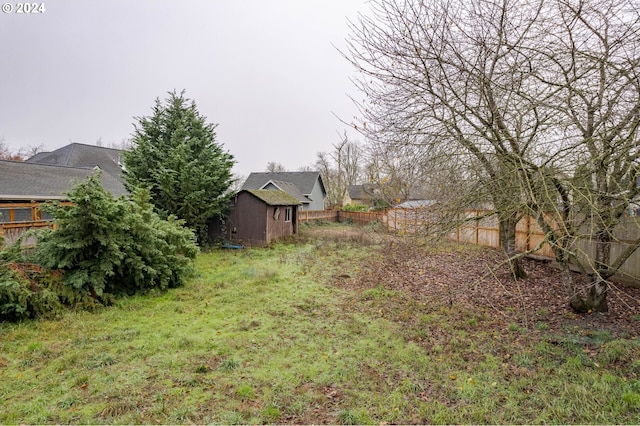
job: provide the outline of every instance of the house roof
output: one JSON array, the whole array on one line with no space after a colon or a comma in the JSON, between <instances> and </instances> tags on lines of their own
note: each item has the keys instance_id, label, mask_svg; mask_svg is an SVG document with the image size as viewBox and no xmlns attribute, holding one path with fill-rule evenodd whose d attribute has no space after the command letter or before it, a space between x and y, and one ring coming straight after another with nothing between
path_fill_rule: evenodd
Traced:
<instances>
[{"instance_id":1,"label":"house roof","mask_svg":"<svg viewBox=\"0 0 640 426\"><path fill-rule=\"evenodd\" d=\"M96 169L65 167L51 165L12 161L0 160L0 199L7 200L39 200L66 199L65 194L79 181L87 178ZM116 197L127 193L121 181L107 173L101 173L101 181L104 188Z\"/></svg>"},{"instance_id":2,"label":"house roof","mask_svg":"<svg viewBox=\"0 0 640 426\"><path fill-rule=\"evenodd\" d=\"M257 172L251 173L243 185L242 189L260 189L267 183L270 181L278 181L289 182L295 185L303 195L308 195L312 193L315 184L319 181L324 195L326 195L326 190L319 172L315 171L311 171L309 172Z\"/></svg>"},{"instance_id":3,"label":"house roof","mask_svg":"<svg viewBox=\"0 0 640 426\"><path fill-rule=\"evenodd\" d=\"M253 189L248 190L243 190L253 195L263 201L267 204L273 206L284 206L299 205L302 203L286 192L282 190L273 190Z\"/></svg>"},{"instance_id":4,"label":"house roof","mask_svg":"<svg viewBox=\"0 0 640 426\"><path fill-rule=\"evenodd\" d=\"M424 208L432 206L438 203L437 202L436 200L408 200L397 205L396 207L399 208L405 208L409 209L420 208Z\"/></svg>"},{"instance_id":5,"label":"house roof","mask_svg":"<svg viewBox=\"0 0 640 426\"><path fill-rule=\"evenodd\" d=\"M369 183L368 184L354 185L349 185L347 189L349 196L352 200L369 200L374 198L374 190L379 186L375 184Z\"/></svg>"},{"instance_id":6,"label":"house roof","mask_svg":"<svg viewBox=\"0 0 640 426\"><path fill-rule=\"evenodd\" d=\"M121 150L96 146L77 143L72 143L51 152L45 152L39 153L26 160L27 163L32 163L64 166L78 168L91 168L98 167L105 172L117 178L121 177L122 165Z\"/></svg>"}]
</instances>

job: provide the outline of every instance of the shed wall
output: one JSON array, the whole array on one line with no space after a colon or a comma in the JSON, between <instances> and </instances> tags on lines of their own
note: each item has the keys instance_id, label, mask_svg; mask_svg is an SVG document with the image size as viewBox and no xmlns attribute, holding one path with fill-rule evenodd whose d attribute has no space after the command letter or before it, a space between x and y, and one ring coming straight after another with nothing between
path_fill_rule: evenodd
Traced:
<instances>
[{"instance_id":1,"label":"shed wall","mask_svg":"<svg viewBox=\"0 0 640 426\"><path fill-rule=\"evenodd\" d=\"M231 241L246 245L264 245L268 244L266 231L267 227L267 205L261 200L246 192L241 192L234 198L228 218L228 223L226 227L226 237Z\"/></svg>"},{"instance_id":2,"label":"shed wall","mask_svg":"<svg viewBox=\"0 0 640 426\"><path fill-rule=\"evenodd\" d=\"M266 219L267 225L267 243L269 243L283 237L294 235L297 231L297 206L268 206ZM285 221L286 217L285 212L287 208L291 209L291 217L289 221ZM277 215L275 211L279 211Z\"/></svg>"}]
</instances>

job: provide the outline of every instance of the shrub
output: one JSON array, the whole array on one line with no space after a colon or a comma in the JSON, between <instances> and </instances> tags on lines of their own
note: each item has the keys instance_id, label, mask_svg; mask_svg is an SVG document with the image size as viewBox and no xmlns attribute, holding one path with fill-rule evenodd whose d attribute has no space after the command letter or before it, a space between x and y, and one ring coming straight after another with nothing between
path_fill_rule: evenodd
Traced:
<instances>
[{"instance_id":1,"label":"shrub","mask_svg":"<svg viewBox=\"0 0 640 426\"><path fill-rule=\"evenodd\" d=\"M6 249L0 250L0 321L15 321L31 317L47 317L55 314L63 308L55 289L56 283L56 275L43 273L39 267L25 262L21 248L21 239ZM2 243L0 238L0 247Z\"/></svg>"},{"instance_id":2,"label":"shrub","mask_svg":"<svg viewBox=\"0 0 640 426\"><path fill-rule=\"evenodd\" d=\"M115 199L102 188L98 174L94 174L73 188L68 195L71 205L62 205L55 203L45 207L55 219L56 229L44 231L39 237L35 255L38 262L50 270L63 270L63 284L97 298L106 293L119 294L154 288L164 289L181 285L198 250L193 232L182 226L183 222L171 217L165 221L153 212L148 190L136 190L130 199L121 198Z\"/></svg>"},{"instance_id":3,"label":"shrub","mask_svg":"<svg viewBox=\"0 0 640 426\"><path fill-rule=\"evenodd\" d=\"M0 320L17 320L28 316L27 303L30 293L27 286L20 278L16 272L12 269L10 263L0 262Z\"/></svg>"},{"instance_id":4,"label":"shrub","mask_svg":"<svg viewBox=\"0 0 640 426\"><path fill-rule=\"evenodd\" d=\"M343 211L352 212L365 212L369 209L367 205L359 204L349 204L341 207L342 212Z\"/></svg>"}]
</instances>

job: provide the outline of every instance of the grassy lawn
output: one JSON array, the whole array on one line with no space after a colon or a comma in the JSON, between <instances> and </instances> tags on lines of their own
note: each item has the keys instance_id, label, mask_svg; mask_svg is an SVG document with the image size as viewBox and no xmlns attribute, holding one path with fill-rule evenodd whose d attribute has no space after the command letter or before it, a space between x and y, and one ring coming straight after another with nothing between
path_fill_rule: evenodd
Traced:
<instances>
[{"instance_id":1,"label":"grassy lawn","mask_svg":"<svg viewBox=\"0 0 640 426\"><path fill-rule=\"evenodd\" d=\"M640 416L640 347L637 336L615 336L606 331L584 334L578 329L548 330L541 322L525 327L515 322L497 332L495 319L482 309L418 300L381 282L370 288L357 287L358 275L372 263L384 261L386 248L383 243L361 245L357 240L312 239L261 249L204 253L197 258L197 275L183 288L120 300L116 305L95 313L70 313L57 320L0 325L0 424L84 423L222 423L226 424L289 423L377 424L386 423L637 423Z\"/></svg>"}]
</instances>

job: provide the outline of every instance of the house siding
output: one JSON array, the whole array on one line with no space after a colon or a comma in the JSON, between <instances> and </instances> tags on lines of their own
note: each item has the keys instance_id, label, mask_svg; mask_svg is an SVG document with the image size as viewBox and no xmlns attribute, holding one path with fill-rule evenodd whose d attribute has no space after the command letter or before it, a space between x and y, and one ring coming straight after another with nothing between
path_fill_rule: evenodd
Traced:
<instances>
[{"instance_id":1,"label":"house siding","mask_svg":"<svg viewBox=\"0 0 640 426\"><path fill-rule=\"evenodd\" d=\"M308 198L312 200L311 203L304 205L303 208L305 210L324 210L325 206L324 205L324 195L319 181L316 181L310 194L308 194Z\"/></svg>"}]
</instances>

